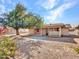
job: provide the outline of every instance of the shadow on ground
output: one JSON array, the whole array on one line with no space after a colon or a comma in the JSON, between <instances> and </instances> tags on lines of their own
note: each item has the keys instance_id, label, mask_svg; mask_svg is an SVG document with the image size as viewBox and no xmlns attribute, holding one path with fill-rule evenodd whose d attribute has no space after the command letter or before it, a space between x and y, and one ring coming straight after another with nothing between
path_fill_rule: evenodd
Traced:
<instances>
[{"instance_id":1,"label":"shadow on ground","mask_svg":"<svg viewBox=\"0 0 79 59\"><path fill-rule=\"evenodd\" d=\"M49 36L51 37L47 36L41 36L36 35L32 36L22 36L24 37L28 37L34 40L42 40L55 41L61 42L72 43L76 43L74 40L74 38L79 38L79 36L74 35L66 36L59 37L55 37Z\"/></svg>"}]
</instances>

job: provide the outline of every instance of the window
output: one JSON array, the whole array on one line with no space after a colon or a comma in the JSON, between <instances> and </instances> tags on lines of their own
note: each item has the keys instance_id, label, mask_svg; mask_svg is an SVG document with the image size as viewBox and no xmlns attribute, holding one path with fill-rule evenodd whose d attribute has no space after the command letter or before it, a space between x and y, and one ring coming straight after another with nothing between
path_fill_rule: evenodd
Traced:
<instances>
[{"instance_id":1,"label":"window","mask_svg":"<svg viewBox=\"0 0 79 59\"><path fill-rule=\"evenodd\" d=\"M59 28L55 28L53 29L51 30L53 31L59 31Z\"/></svg>"},{"instance_id":2,"label":"window","mask_svg":"<svg viewBox=\"0 0 79 59\"><path fill-rule=\"evenodd\" d=\"M57 28L57 31L59 31L59 28Z\"/></svg>"},{"instance_id":3,"label":"window","mask_svg":"<svg viewBox=\"0 0 79 59\"><path fill-rule=\"evenodd\" d=\"M39 29L37 29L37 32L39 32Z\"/></svg>"}]
</instances>

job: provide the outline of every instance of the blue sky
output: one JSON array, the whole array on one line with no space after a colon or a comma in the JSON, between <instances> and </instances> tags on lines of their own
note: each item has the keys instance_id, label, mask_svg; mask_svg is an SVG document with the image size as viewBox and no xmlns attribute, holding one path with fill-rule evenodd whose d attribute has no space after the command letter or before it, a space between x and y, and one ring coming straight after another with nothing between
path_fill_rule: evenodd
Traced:
<instances>
[{"instance_id":1,"label":"blue sky","mask_svg":"<svg viewBox=\"0 0 79 59\"><path fill-rule=\"evenodd\" d=\"M27 10L40 15L43 17L44 17L45 24L46 23L61 23L70 24L74 25L75 23L75 25L78 24L79 24L79 0L0 0L0 14L6 12L10 11L15 7L18 2L23 3L21 4L25 4L24 5L27 9Z\"/></svg>"}]
</instances>

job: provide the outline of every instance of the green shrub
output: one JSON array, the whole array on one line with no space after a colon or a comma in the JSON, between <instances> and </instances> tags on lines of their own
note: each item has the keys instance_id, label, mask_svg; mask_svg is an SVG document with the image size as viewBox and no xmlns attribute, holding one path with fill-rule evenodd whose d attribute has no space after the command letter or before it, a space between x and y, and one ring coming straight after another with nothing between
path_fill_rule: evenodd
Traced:
<instances>
[{"instance_id":1,"label":"green shrub","mask_svg":"<svg viewBox=\"0 0 79 59\"><path fill-rule=\"evenodd\" d=\"M74 48L74 49L79 55L79 48Z\"/></svg>"},{"instance_id":2,"label":"green shrub","mask_svg":"<svg viewBox=\"0 0 79 59\"><path fill-rule=\"evenodd\" d=\"M0 40L0 59L9 59L9 57L14 57L15 53L16 47L15 41L9 37L5 37L1 39Z\"/></svg>"}]
</instances>

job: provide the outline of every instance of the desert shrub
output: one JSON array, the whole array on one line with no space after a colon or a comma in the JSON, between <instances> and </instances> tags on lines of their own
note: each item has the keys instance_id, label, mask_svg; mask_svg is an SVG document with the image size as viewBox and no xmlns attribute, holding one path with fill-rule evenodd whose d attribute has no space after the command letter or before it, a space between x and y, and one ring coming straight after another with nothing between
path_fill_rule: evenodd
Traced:
<instances>
[{"instance_id":1,"label":"desert shrub","mask_svg":"<svg viewBox=\"0 0 79 59\"><path fill-rule=\"evenodd\" d=\"M0 40L0 59L9 59L10 56L10 58L14 57L16 48L16 44L14 40L9 37L5 37L1 39Z\"/></svg>"},{"instance_id":2,"label":"desert shrub","mask_svg":"<svg viewBox=\"0 0 79 59\"><path fill-rule=\"evenodd\" d=\"M74 48L74 49L79 55L79 48Z\"/></svg>"}]
</instances>

